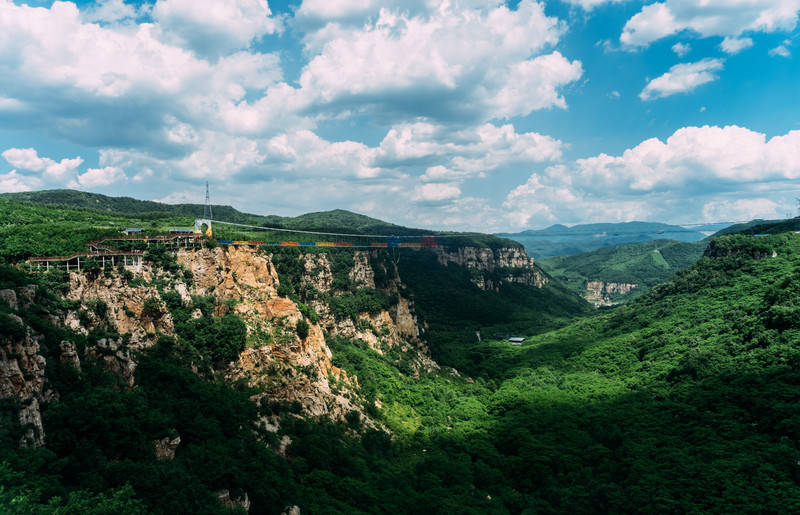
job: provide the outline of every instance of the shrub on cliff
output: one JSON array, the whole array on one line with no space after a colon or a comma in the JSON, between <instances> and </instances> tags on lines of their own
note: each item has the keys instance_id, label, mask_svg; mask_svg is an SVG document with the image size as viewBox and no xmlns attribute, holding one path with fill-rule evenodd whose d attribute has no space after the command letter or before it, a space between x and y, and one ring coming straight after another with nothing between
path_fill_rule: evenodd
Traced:
<instances>
[{"instance_id":1,"label":"shrub on cliff","mask_svg":"<svg viewBox=\"0 0 800 515\"><path fill-rule=\"evenodd\" d=\"M158 319L163 315L161 303L158 298L152 296L147 298L144 302L142 312L142 316L154 319Z\"/></svg>"},{"instance_id":2,"label":"shrub on cliff","mask_svg":"<svg viewBox=\"0 0 800 515\"><path fill-rule=\"evenodd\" d=\"M299 319L296 325L296 330L297 334L300 338L300 339L304 340L308 337L309 331L309 325L304 319Z\"/></svg>"},{"instance_id":3,"label":"shrub on cliff","mask_svg":"<svg viewBox=\"0 0 800 515\"><path fill-rule=\"evenodd\" d=\"M233 314L227 314L222 317L204 317L190 320L176 326L176 331L182 340L203 354L207 356L215 363L225 363L236 359L241 351L245 349L247 332L244 322L237 316Z\"/></svg>"}]
</instances>

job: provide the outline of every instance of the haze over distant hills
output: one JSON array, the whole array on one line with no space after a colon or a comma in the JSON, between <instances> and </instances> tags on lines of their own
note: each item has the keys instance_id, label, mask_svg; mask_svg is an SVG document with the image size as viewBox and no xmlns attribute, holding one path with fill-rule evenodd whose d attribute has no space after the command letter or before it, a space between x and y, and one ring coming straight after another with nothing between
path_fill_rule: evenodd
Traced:
<instances>
[{"instance_id":1,"label":"haze over distant hills","mask_svg":"<svg viewBox=\"0 0 800 515\"><path fill-rule=\"evenodd\" d=\"M686 242L698 241L707 237L709 232L723 228L726 224L716 224L700 227L686 228L676 225L648 222L627 222L623 223L605 223L583 224L570 227L558 224L539 230L528 230L516 233L498 233L497 235L517 241L523 244L529 254L538 259L555 256L588 252L604 247L622 244L640 243L660 239L669 239Z\"/></svg>"}]
</instances>

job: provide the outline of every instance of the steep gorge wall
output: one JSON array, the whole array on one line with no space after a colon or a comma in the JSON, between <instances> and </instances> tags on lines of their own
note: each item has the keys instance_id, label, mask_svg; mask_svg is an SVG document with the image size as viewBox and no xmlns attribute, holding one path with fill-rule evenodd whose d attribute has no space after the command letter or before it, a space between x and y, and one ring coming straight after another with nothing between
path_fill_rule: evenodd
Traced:
<instances>
[{"instance_id":1,"label":"steep gorge wall","mask_svg":"<svg viewBox=\"0 0 800 515\"><path fill-rule=\"evenodd\" d=\"M279 278L271 259L248 248L231 247L213 249L183 250L178 253L178 262L190 270L195 282L188 292L192 295L217 296L217 314L223 314L229 309L227 301L233 301L233 312L246 323L248 334L248 346L228 368L224 374L229 381L244 380L263 391L252 400L264 398L300 403L307 415L340 418L356 407L352 391L357 385L357 380L336 367L330 361L332 354L325 340L321 326L307 319L293 300L278 295ZM310 325L306 338L299 337L295 328L299 320L304 320Z\"/></svg>"},{"instance_id":2,"label":"steep gorge wall","mask_svg":"<svg viewBox=\"0 0 800 515\"><path fill-rule=\"evenodd\" d=\"M413 301L400 295L401 283L395 268L380 271L391 276L385 292L396 297L396 302L391 306L376 312L360 312L354 317L337 318L323 298L337 295L329 255L324 253L300 254L297 258L302 264L301 290L311 290L322 295L307 300L309 307L320 319L315 320L295 301L279 294L280 280L271 256L245 247L183 250L178 253L178 262L190 271L194 279L187 295L214 295L217 299L217 314L222 316L228 308L245 321L249 335L247 347L225 373L230 381L244 380L264 391L259 397L300 403L307 414L341 419L350 411L362 411L358 400L358 378L350 377L331 362L332 354L326 337L342 337L361 340L380 353L392 348L411 354L419 369L436 368L425 346L419 339L420 330L417 318L413 311ZM375 272L368 253L356 251L348 275L349 287L375 289ZM295 328L301 319L310 326L306 338L299 337Z\"/></svg>"},{"instance_id":3,"label":"steep gorge wall","mask_svg":"<svg viewBox=\"0 0 800 515\"><path fill-rule=\"evenodd\" d=\"M493 249L482 247L461 247L455 248L435 247L438 262L446 267L451 263L466 267L477 272L472 280L481 290L498 290L503 281L541 288L549 281L534 263L534 258L528 256L523 248L505 248Z\"/></svg>"},{"instance_id":4,"label":"steep gorge wall","mask_svg":"<svg viewBox=\"0 0 800 515\"><path fill-rule=\"evenodd\" d=\"M404 287L395 266L382 262L372 262L369 252L355 251L353 257L352 269L348 272L348 279L355 288L377 289L374 266L381 266L381 275L388 278L383 286L383 292L397 299L390 307L374 312L360 312L355 318L337 318L323 299L327 296L336 295L330 260L328 254L306 254L302 256L304 272L300 283L322 294L309 299L309 304L320 317L320 324L331 337L337 336L364 341L375 351L382 354L389 349L398 348L401 352L413 354L417 370L437 368L436 364L429 358L429 350L419 338L423 330L414 309L413 299L401 294Z\"/></svg>"},{"instance_id":5,"label":"steep gorge wall","mask_svg":"<svg viewBox=\"0 0 800 515\"><path fill-rule=\"evenodd\" d=\"M72 272L66 298L76 304L63 316L63 325L76 332L85 335L94 329L100 328L119 335L119 338L100 338L94 347L87 349L92 358L103 361L106 367L123 378L129 385L133 387L136 364L134 354L155 344L160 335L174 336L173 321L161 299L157 287L143 284L131 285L117 273L99 275L93 278L86 274ZM140 279L150 281L158 272L147 266L140 271ZM155 301L147 307L149 298ZM185 290L183 283L177 289ZM98 302L104 307L98 311Z\"/></svg>"},{"instance_id":6,"label":"steep gorge wall","mask_svg":"<svg viewBox=\"0 0 800 515\"><path fill-rule=\"evenodd\" d=\"M85 337L102 333L109 336L84 338L89 343L78 346L69 339L63 340L53 356L44 357L39 345L41 337L21 319L14 320L16 336L0 335L0 397L12 397L21 401L20 420L27 428L26 444L41 445L45 438L39 406L58 396L46 387L45 373L48 359L56 359L80 369L85 360L99 361L133 387L136 382L137 353L156 344L161 336L176 337L176 327L164 295L178 295L184 306L192 306L195 295L213 300L213 316L237 315L247 328L247 347L230 363L216 365L229 382L243 381L260 391L252 399L298 403L306 415L342 419L353 410L366 417L357 377L351 377L332 363L331 338L340 337L362 341L378 353L405 356L415 373L439 369L422 338L425 326L415 313L413 295L408 291L391 259L376 259L377 253L354 251L344 280L340 270L335 278L329 253L298 254L302 267L300 290L316 292L305 301L308 307L279 292L280 279L271 255L244 247L219 247L211 249L184 249L177 252L178 273L146 266L125 271L108 270L93 274L70 272L64 306L46 315L54 325ZM437 249L437 260L445 266L456 264L478 272L474 282L484 289L497 289L501 280L541 287L547 280L520 249L485 249L469 247L450 251ZM378 292L391 302L382 307L345 316L332 312L330 300L361 289ZM0 299L11 305L34 302L35 286L21 291L0 290ZM308 324L307 334L301 337L296 327L301 320ZM209 364L198 363L198 372L210 374ZM193 310L192 318L205 316L199 309Z\"/></svg>"},{"instance_id":7,"label":"steep gorge wall","mask_svg":"<svg viewBox=\"0 0 800 515\"><path fill-rule=\"evenodd\" d=\"M25 431L20 444L24 446L42 446L45 437L39 403L52 394L45 391L45 377L46 361L40 352L40 343L41 337L16 314L9 314L1 320L6 326L0 334L0 399L15 399L18 403L18 418ZM14 311L17 307L17 292L13 290L3 290L6 299L13 299L13 304L9 302Z\"/></svg>"}]
</instances>

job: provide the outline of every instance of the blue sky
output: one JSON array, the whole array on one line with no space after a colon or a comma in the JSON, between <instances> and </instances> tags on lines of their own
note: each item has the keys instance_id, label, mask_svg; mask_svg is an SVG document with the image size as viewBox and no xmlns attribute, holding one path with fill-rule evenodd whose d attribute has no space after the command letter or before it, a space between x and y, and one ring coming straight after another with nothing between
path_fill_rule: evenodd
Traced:
<instances>
[{"instance_id":1,"label":"blue sky","mask_svg":"<svg viewBox=\"0 0 800 515\"><path fill-rule=\"evenodd\" d=\"M170 202L201 202L205 180L211 183L213 200L255 213L291 215L334 208L348 209L405 225L486 231L506 231L576 223L641 220L685 223L796 215L800 187L800 73L799 0L660 0L653 2L589 0L549 1L310 0L269 3L265 0L158 0L154 2L0 2L0 192L63 187Z\"/></svg>"}]
</instances>

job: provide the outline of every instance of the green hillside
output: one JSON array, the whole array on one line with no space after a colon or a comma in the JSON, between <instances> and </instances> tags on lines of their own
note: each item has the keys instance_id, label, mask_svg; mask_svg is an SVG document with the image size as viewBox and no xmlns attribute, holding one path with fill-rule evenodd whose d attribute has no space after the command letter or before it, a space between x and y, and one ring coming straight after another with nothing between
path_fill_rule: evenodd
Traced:
<instances>
[{"instance_id":1,"label":"green hillside","mask_svg":"<svg viewBox=\"0 0 800 515\"><path fill-rule=\"evenodd\" d=\"M700 258L709 241L691 242L682 242L671 240L656 240L649 242L605 247L588 253L560 256L538 260L539 266L570 289L579 293L584 292L586 281L597 281L634 284L639 285L630 297L639 296L650 288L667 280L676 272L691 265Z\"/></svg>"},{"instance_id":2,"label":"green hillside","mask_svg":"<svg viewBox=\"0 0 800 515\"><path fill-rule=\"evenodd\" d=\"M24 431L13 397L0 402L0 505L21 513L230 513L216 502L219 489L248 494L252 513L280 513L295 503L305 513L742 513L800 512L800 238L791 232L762 238L739 234L716 237L697 261L628 305L589 316L586 304L555 281L540 289L505 283L496 291L479 291L466 268L440 266L430 252L405 253L397 263L407 295L426 324L424 339L441 369L415 370L399 348L380 354L360 340L328 336L332 363L359 380L358 395L381 402L369 413L389 434L351 417L339 423L303 418L291 403L251 403L252 388L226 382L221 375L197 373L198 352L216 352L213 324L189 342L190 310L179 302L167 307L174 320L186 325L177 339L166 338L139 356L135 388L129 388L100 366L87 361L80 372L60 362L60 343L67 337L82 349L107 336L104 332L77 333L50 315L75 305L58 294L65 278L56 272L32 277L0 264L0 290L39 282L34 302L15 310L0 300L0 340L26 337L15 316L42 335L38 342L49 382L60 393L43 407L47 444L40 449L17 446ZM128 214L0 200L1 255L10 261L31 252L61 252L91 237L136 224L153 231L189 222L191 216ZM701 245L661 241L599 250L579 262L581 273L641 273L642 282L694 258ZM300 301L313 294L298 281L297 249L285 249L273 256L284 290ZM181 448L172 461L154 459L152 441L180 433ZM332 265L340 281L347 281L344 253ZM280 433L264 431L263 417L278 417ZM510 345L504 337L511 334L528 337L521 346ZM284 436L291 439L284 456L273 451ZM569 261L559 258L565 275Z\"/></svg>"},{"instance_id":3,"label":"green hillside","mask_svg":"<svg viewBox=\"0 0 800 515\"><path fill-rule=\"evenodd\" d=\"M151 201L140 200L129 197L110 197L105 195L71 190L45 190L41 191L0 194L0 198L21 202L52 206L78 208L118 215L135 216L140 219L164 219L170 217L178 217L192 221L203 216L204 208L203 204L167 204ZM241 212L230 206L212 205L214 219L244 224L263 225L294 229L329 231L347 229L351 232L390 231L408 231L409 229L384 222L362 215L342 210L306 214L296 217L265 216Z\"/></svg>"},{"instance_id":4,"label":"green hillside","mask_svg":"<svg viewBox=\"0 0 800 515\"><path fill-rule=\"evenodd\" d=\"M800 217L780 220L763 220L759 219L744 223L734 225L720 231L714 235L737 233L752 234L775 234L783 232L800 230Z\"/></svg>"},{"instance_id":5,"label":"green hillside","mask_svg":"<svg viewBox=\"0 0 800 515\"><path fill-rule=\"evenodd\" d=\"M0 503L26 513L167 513L172 512L223 513L213 492L223 486L249 495L254 513L281 513L286 505L297 504L304 513L396 512L477 513L788 513L800 511L800 273L800 238L791 233L764 238L736 235L715 239L702 259L632 304L530 338L520 347L504 341L439 340L440 365L462 364L459 375L445 368L438 372L415 374L393 356L378 354L362 342L332 339L333 362L359 378L362 392L379 397L384 408L374 415L392 431L393 437L350 420L346 425L304 420L282 405L256 407L248 401L249 390L192 373L192 360L179 354L167 341L141 356L136 389L123 388L97 366L78 373L53 361L47 372L62 394L50 404L45 421L49 444L40 450L15 446L23 428L11 417L8 403L1 411ZM60 301L44 289L33 306L19 315L43 334L43 353L54 352L67 329L54 326L39 313L57 309ZM481 306L471 312L449 308L447 291L438 300L420 298L420 307L441 324L481 318ZM255 427L264 412L281 417L281 434L292 438L284 459L261 444L276 438ZM154 461L149 441L176 430L183 436L182 451L171 461ZM35 281L1 266L0 289ZM0 302L0 316L9 335L17 327Z\"/></svg>"},{"instance_id":6,"label":"green hillside","mask_svg":"<svg viewBox=\"0 0 800 515\"><path fill-rule=\"evenodd\" d=\"M17 262L32 256L64 255L84 251L86 242L104 236L117 235L123 228L136 227L154 234L174 228L191 228L196 218L202 215L202 205L169 205L126 198L119 198L67 190L42 191L0 195L0 262ZM257 226L275 227L291 230L316 231L364 234L417 235L432 234L431 231L398 226L362 215L341 210L305 214L297 217L262 216L243 213L229 207L214 206L215 219ZM226 239L246 239L276 241L290 239L315 240L321 238L328 240L335 238L247 229L215 224L214 237ZM520 243L486 234L470 233L448 235L437 242L443 246L521 247Z\"/></svg>"}]
</instances>

